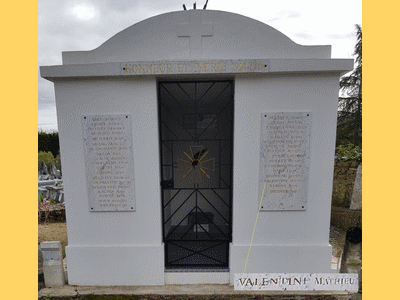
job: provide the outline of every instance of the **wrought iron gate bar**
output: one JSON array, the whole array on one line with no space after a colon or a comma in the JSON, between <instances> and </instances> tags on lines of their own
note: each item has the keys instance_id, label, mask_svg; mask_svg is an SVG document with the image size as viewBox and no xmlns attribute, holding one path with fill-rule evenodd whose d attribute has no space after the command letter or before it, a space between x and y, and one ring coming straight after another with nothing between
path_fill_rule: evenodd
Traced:
<instances>
[{"instance_id":1,"label":"wrought iron gate bar","mask_svg":"<svg viewBox=\"0 0 400 300\"><path fill-rule=\"evenodd\" d=\"M227 85L221 92L217 97L215 97L214 101L218 100L220 96L224 93L226 89L232 85L232 82L227 82L228 84Z\"/></svg>"},{"instance_id":2,"label":"wrought iron gate bar","mask_svg":"<svg viewBox=\"0 0 400 300\"><path fill-rule=\"evenodd\" d=\"M230 188L228 187L224 188L196 188L198 190L213 190L211 189L220 190L230 190ZM168 188L168 190L172 190L170 191L177 190L192 190L195 188Z\"/></svg>"},{"instance_id":3,"label":"wrought iron gate bar","mask_svg":"<svg viewBox=\"0 0 400 300\"><path fill-rule=\"evenodd\" d=\"M215 228L219 230L217 231L220 231L227 239L230 237L226 236L226 234L219 228L220 227L214 224L216 223L213 223L213 221L209 219L202 209L198 207L198 208L205 216L211 223L211 224L215 225Z\"/></svg>"},{"instance_id":4,"label":"wrought iron gate bar","mask_svg":"<svg viewBox=\"0 0 400 300\"><path fill-rule=\"evenodd\" d=\"M200 139L200 138L203 134L211 125L218 117L220 115L221 115L224 110L231 105L231 104L230 100L228 103L217 115L208 125L199 136L198 139ZM220 133L219 131L218 135ZM214 140L216 139L211 139Z\"/></svg>"},{"instance_id":5,"label":"wrought iron gate bar","mask_svg":"<svg viewBox=\"0 0 400 300\"><path fill-rule=\"evenodd\" d=\"M193 99L182 87L180 83L176 83L176 84L188 97L191 101L196 102L196 99Z\"/></svg>"},{"instance_id":6,"label":"wrought iron gate bar","mask_svg":"<svg viewBox=\"0 0 400 300\"><path fill-rule=\"evenodd\" d=\"M203 95L203 96L198 99L197 102L198 103L201 101L208 92L215 84L215 82L212 83L212 84Z\"/></svg>"},{"instance_id":7,"label":"wrought iron gate bar","mask_svg":"<svg viewBox=\"0 0 400 300\"><path fill-rule=\"evenodd\" d=\"M223 141L227 141L227 143L221 148L221 152L229 143L230 145L231 140L230 139L226 139L224 140L220 140Z\"/></svg>"},{"instance_id":8,"label":"wrought iron gate bar","mask_svg":"<svg viewBox=\"0 0 400 300\"><path fill-rule=\"evenodd\" d=\"M188 230L183 234L179 240L180 240L187 241L183 239L186 234L190 232L193 228L195 226L188 226ZM197 225L198 225L203 228L204 231L213 241L214 237L210 235L208 231L205 230L203 226L200 225L202 224L198 224L197 223L195 224L197 228ZM196 240L198 240L197 237Z\"/></svg>"},{"instance_id":9,"label":"wrought iron gate bar","mask_svg":"<svg viewBox=\"0 0 400 300\"><path fill-rule=\"evenodd\" d=\"M215 207L200 191L198 191L200 194L210 205L224 220L225 222L229 224L230 222L227 220L225 218Z\"/></svg>"},{"instance_id":10,"label":"wrought iron gate bar","mask_svg":"<svg viewBox=\"0 0 400 300\"><path fill-rule=\"evenodd\" d=\"M193 229L193 226L188 226L188 228L180 238L179 240L184 240L183 237L184 239L184 235L185 237L187 233Z\"/></svg>"},{"instance_id":11,"label":"wrought iron gate bar","mask_svg":"<svg viewBox=\"0 0 400 300\"><path fill-rule=\"evenodd\" d=\"M168 93L175 101L176 102L180 105L183 110L184 108L176 98L175 96L171 94L169 90L165 87L165 84L161 84ZM191 100L196 104L196 97L195 95L195 99L194 99L186 93L182 87L181 87L179 83L176 83L180 88L189 98ZM193 121L196 121L193 117L189 116Z\"/></svg>"},{"instance_id":12,"label":"wrought iron gate bar","mask_svg":"<svg viewBox=\"0 0 400 300\"><path fill-rule=\"evenodd\" d=\"M203 81L162 81L158 82L159 110L160 158L163 235L163 241L165 245L165 268L229 268L229 244L232 240L232 213L231 208L232 202L233 122L233 80L205 80Z\"/></svg>"},{"instance_id":13,"label":"wrought iron gate bar","mask_svg":"<svg viewBox=\"0 0 400 300\"><path fill-rule=\"evenodd\" d=\"M202 252L206 250L209 250L215 247L225 244L225 241L213 241L215 244L208 247L206 247L202 250L200 251L192 250L186 247L180 245L179 242L180 241L174 241L170 243L176 246L182 248L191 252ZM186 243L186 240L185 241Z\"/></svg>"},{"instance_id":14,"label":"wrought iron gate bar","mask_svg":"<svg viewBox=\"0 0 400 300\"><path fill-rule=\"evenodd\" d=\"M215 191L217 189L211 189L223 203L228 207L229 207L229 203L228 205L219 194ZM230 190L230 188L224 188L225 191L227 189Z\"/></svg>"},{"instance_id":15,"label":"wrought iron gate bar","mask_svg":"<svg viewBox=\"0 0 400 300\"><path fill-rule=\"evenodd\" d=\"M180 192L182 189L178 189L178 192L163 206L164 210L171 202ZM170 188L169 190L171 190Z\"/></svg>"},{"instance_id":16,"label":"wrought iron gate bar","mask_svg":"<svg viewBox=\"0 0 400 300\"><path fill-rule=\"evenodd\" d=\"M173 152L171 151L173 150L169 148L165 142L166 141L162 141L162 143L172 154ZM172 141L173 141L173 140L172 139Z\"/></svg>"},{"instance_id":17,"label":"wrought iron gate bar","mask_svg":"<svg viewBox=\"0 0 400 300\"><path fill-rule=\"evenodd\" d=\"M231 141L228 139L213 139L208 138L204 139L197 140L195 141L204 142L214 142ZM165 142L163 141L170 142L194 142L194 140L192 139L180 139L178 140L166 139L162 141Z\"/></svg>"},{"instance_id":18,"label":"wrought iron gate bar","mask_svg":"<svg viewBox=\"0 0 400 300\"><path fill-rule=\"evenodd\" d=\"M175 97L171 94L170 94L168 90L164 87L164 88L171 96L175 101L176 102L180 105L183 110L184 110L184 108ZM171 116L172 115L171 111L162 103L161 103L170 114L171 112ZM196 120L192 117L189 117L194 121ZM179 124L181 123L179 122L178 122ZM184 126L183 127L184 129Z\"/></svg>"},{"instance_id":19,"label":"wrought iron gate bar","mask_svg":"<svg viewBox=\"0 0 400 300\"><path fill-rule=\"evenodd\" d=\"M228 239L224 238L213 238L212 240L208 239L206 240L196 239L198 240L191 238L193 239L187 238L189 239L177 239L173 238L175 239L168 239L167 243L174 242L209 242L215 242L228 243L229 245L230 241Z\"/></svg>"},{"instance_id":20,"label":"wrought iron gate bar","mask_svg":"<svg viewBox=\"0 0 400 300\"><path fill-rule=\"evenodd\" d=\"M221 142L219 142L218 145L218 160L220 164L221 162ZM218 178L222 177L221 176L221 166L219 166L218 171ZM218 180L218 188L220 188L221 187L220 180Z\"/></svg>"},{"instance_id":21,"label":"wrought iron gate bar","mask_svg":"<svg viewBox=\"0 0 400 300\"><path fill-rule=\"evenodd\" d=\"M197 194L197 189L194 191L196 191L195 196L195 206L196 210L195 219L195 224L198 224L197 215L197 210L199 209L198 204L197 198L198 192ZM198 238L198 233L196 229L195 234L196 241Z\"/></svg>"},{"instance_id":22,"label":"wrought iron gate bar","mask_svg":"<svg viewBox=\"0 0 400 300\"><path fill-rule=\"evenodd\" d=\"M223 179L222 177L218 178L223 181L223 182L227 187L228 189L230 187Z\"/></svg>"},{"instance_id":23,"label":"wrought iron gate bar","mask_svg":"<svg viewBox=\"0 0 400 300\"><path fill-rule=\"evenodd\" d=\"M176 226L174 225L175 227L171 230L173 231L170 231L166 237L167 240L169 236L170 237L172 234L180 225L186 218L190 213L192 213L195 208L195 207L190 211L189 212L189 213L184 216L186 217L182 218L182 219ZM165 222L164 225L166 224Z\"/></svg>"},{"instance_id":24,"label":"wrought iron gate bar","mask_svg":"<svg viewBox=\"0 0 400 300\"><path fill-rule=\"evenodd\" d=\"M160 86L162 86L167 93L171 96L174 101L175 99L175 101L183 110L185 109L182 105L170 92L166 87L164 84L160 84Z\"/></svg>"},{"instance_id":25,"label":"wrought iron gate bar","mask_svg":"<svg viewBox=\"0 0 400 300\"><path fill-rule=\"evenodd\" d=\"M217 132L217 134L212 138L215 140L216 140L218 135L220 135L221 131ZM224 110L226 108L225 106ZM221 113L223 112L222 110Z\"/></svg>"},{"instance_id":26,"label":"wrought iron gate bar","mask_svg":"<svg viewBox=\"0 0 400 300\"><path fill-rule=\"evenodd\" d=\"M188 200L193 194L194 192L195 194L195 189L183 202L174 212L167 220L168 221L165 221L164 224L170 220L179 210Z\"/></svg>"},{"instance_id":27,"label":"wrought iron gate bar","mask_svg":"<svg viewBox=\"0 0 400 300\"><path fill-rule=\"evenodd\" d=\"M162 121L161 120L162 125L164 125L178 140L179 138L166 124Z\"/></svg>"},{"instance_id":28,"label":"wrought iron gate bar","mask_svg":"<svg viewBox=\"0 0 400 300\"><path fill-rule=\"evenodd\" d=\"M171 243L171 244L186 250L192 252L194 252L193 253L185 257L181 258L178 259L170 262L170 263L174 263L175 262L192 256L196 254L198 254L205 257L209 258L209 259L217 261L223 264L224 264L224 262L201 253L207 250L211 249L220 245L224 243L217 244L199 251L192 250L183 246L175 244L176 243Z\"/></svg>"},{"instance_id":29,"label":"wrought iron gate bar","mask_svg":"<svg viewBox=\"0 0 400 300\"><path fill-rule=\"evenodd\" d=\"M196 137L192 135L185 127L184 123L182 123L178 120L176 120L175 116L170 111L168 108L166 108L164 104L162 104L165 108L170 114L174 120L175 120L176 124L181 125L179 126L183 128L181 129L184 129L187 133L194 138ZM176 134L174 134L178 139L179 141L179 139ZM171 132L172 130L168 128Z\"/></svg>"},{"instance_id":30,"label":"wrought iron gate bar","mask_svg":"<svg viewBox=\"0 0 400 300\"><path fill-rule=\"evenodd\" d=\"M192 256L197 254L205 257L213 261L216 261L222 264L225 263L217 259L213 258L201 253L202 252L195 252L191 251L192 253L187 256L171 261L169 261L169 264L173 264L177 262L188 258ZM182 247L179 247L184 249L186 250L188 250Z\"/></svg>"}]
</instances>

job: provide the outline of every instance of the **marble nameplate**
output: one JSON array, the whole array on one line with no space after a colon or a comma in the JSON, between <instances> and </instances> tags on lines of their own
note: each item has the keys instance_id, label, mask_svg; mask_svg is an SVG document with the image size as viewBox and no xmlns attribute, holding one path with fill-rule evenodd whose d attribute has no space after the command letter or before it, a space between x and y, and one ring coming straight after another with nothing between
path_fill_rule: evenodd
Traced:
<instances>
[{"instance_id":1,"label":"marble nameplate","mask_svg":"<svg viewBox=\"0 0 400 300\"><path fill-rule=\"evenodd\" d=\"M255 274L257 273L245 274L238 273L234 275L234 290L250 290L254 291L261 290L286 291L358 291L359 283L358 278L358 274L354 273L273 273Z\"/></svg>"}]
</instances>

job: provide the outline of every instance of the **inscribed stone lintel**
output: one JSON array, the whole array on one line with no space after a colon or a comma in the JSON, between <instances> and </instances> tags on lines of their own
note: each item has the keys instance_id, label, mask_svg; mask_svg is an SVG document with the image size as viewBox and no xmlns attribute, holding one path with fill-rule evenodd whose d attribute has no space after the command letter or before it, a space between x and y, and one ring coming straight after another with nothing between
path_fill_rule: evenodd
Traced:
<instances>
[{"instance_id":1,"label":"inscribed stone lintel","mask_svg":"<svg viewBox=\"0 0 400 300\"><path fill-rule=\"evenodd\" d=\"M89 211L135 211L135 204L133 162L132 130L131 125L131 115L127 114L103 114L99 115L86 115L82 116L86 170L86 179L89 203Z\"/></svg>"},{"instance_id":2,"label":"inscribed stone lintel","mask_svg":"<svg viewBox=\"0 0 400 300\"><path fill-rule=\"evenodd\" d=\"M265 112L261 114L260 149L259 175L258 194L258 201L261 202L260 209L264 211L299 210L306 210L310 159L311 112L295 112Z\"/></svg>"},{"instance_id":3,"label":"inscribed stone lintel","mask_svg":"<svg viewBox=\"0 0 400 300\"><path fill-rule=\"evenodd\" d=\"M270 61L266 59L241 59L237 60L209 60L199 61L195 60L183 61L160 61L126 62L120 64L120 75L176 75L199 74L218 74L265 73L269 72Z\"/></svg>"}]
</instances>

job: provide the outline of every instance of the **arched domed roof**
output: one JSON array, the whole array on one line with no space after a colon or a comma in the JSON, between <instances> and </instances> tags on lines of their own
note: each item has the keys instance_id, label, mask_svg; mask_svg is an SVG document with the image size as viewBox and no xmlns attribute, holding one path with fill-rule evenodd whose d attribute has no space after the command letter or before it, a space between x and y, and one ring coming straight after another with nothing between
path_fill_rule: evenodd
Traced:
<instances>
[{"instance_id":1,"label":"arched domed roof","mask_svg":"<svg viewBox=\"0 0 400 300\"><path fill-rule=\"evenodd\" d=\"M63 64L78 64L158 60L252 59L260 58L273 59L330 59L331 46L303 46L295 43L285 35L268 25L261 22L241 15L223 11L203 10L183 10L163 14L150 18L135 24L116 34L97 48L90 51L83 51L63 52Z\"/></svg>"}]
</instances>

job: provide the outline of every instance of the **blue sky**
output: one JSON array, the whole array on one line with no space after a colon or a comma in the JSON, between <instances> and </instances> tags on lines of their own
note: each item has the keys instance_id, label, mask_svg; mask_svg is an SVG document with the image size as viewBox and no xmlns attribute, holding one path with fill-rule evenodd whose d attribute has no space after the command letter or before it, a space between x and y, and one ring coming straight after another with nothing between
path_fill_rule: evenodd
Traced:
<instances>
[{"instance_id":1,"label":"blue sky","mask_svg":"<svg viewBox=\"0 0 400 300\"><path fill-rule=\"evenodd\" d=\"M66 51L93 50L120 31L140 21L159 14L173 11L182 10L182 3L190 10L196 1L180 0L38 0L38 58L39 66L62 65L61 52ZM227 0L209 0L207 10L222 10L240 14L258 20L271 26L285 34L295 42L304 45L332 45L332 58L353 58L353 54L355 42L355 24L362 24L362 0L337 0L333 1L297 0L262 1L256 0L231 1ZM38 128L46 131L57 130L57 123L53 83L44 79L39 76L38 85ZM197 9L201 9L207 0L197 2Z\"/></svg>"}]
</instances>

